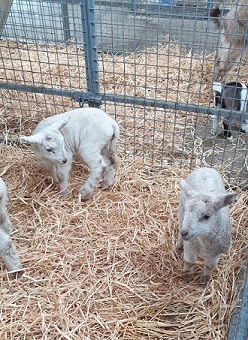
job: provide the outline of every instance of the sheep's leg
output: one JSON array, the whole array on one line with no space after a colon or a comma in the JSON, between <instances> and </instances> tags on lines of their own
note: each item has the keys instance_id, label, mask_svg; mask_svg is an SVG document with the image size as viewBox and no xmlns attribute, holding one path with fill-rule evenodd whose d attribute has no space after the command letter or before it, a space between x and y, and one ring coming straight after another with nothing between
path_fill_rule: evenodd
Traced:
<instances>
[{"instance_id":1,"label":"sheep's leg","mask_svg":"<svg viewBox=\"0 0 248 340\"><path fill-rule=\"evenodd\" d=\"M106 167L103 174L103 179L100 185L102 189L107 189L108 187L113 185L114 180L116 172L116 160L117 158L116 153L113 158L109 153L109 151L106 147L102 152L103 158L106 164Z\"/></svg>"},{"instance_id":2,"label":"sheep's leg","mask_svg":"<svg viewBox=\"0 0 248 340\"><path fill-rule=\"evenodd\" d=\"M193 266L196 261L197 257L195 253L189 245L188 242L184 242L184 263L183 276L183 280L187 282L191 281L193 277Z\"/></svg>"},{"instance_id":3,"label":"sheep's leg","mask_svg":"<svg viewBox=\"0 0 248 340\"><path fill-rule=\"evenodd\" d=\"M55 163L50 161L47 159L45 159L43 163L46 170L52 177L53 178L53 182L56 184L60 183L59 182L56 172L56 165Z\"/></svg>"},{"instance_id":4,"label":"sheep's leg","mask_svg":"<svg viewBox=\"0 0 248 340\"><path fill-rule=\"evenodd\" d=\"M78 202L79 200L79 202L87 200L92 194L95 188L99 183L106 168L106 164L103 157L98 153L97 152L91 153L87 153L83 151L84 152L80 152L82 158L89 168L90 170L90 174L86 181L81 188L80 190Z\"/></svg>"},{"instance_id":5,"label":"sheep's leg","mask_svg":"<svg viewBox=\"0 0 248 340\"><path fill-rule=\"evenodd\" d=\"M9 236L4 231L0 230L0 255L1 257L4 261L9 271L14 272L21 270L22 268L17 251L15 246Z\"/></svg>"},{"instance_id":6,"label":"sheep's leg","mask_svg":"<svg viewBox=\"0 0 248 340\"><path fill-rule=\"evenodd\" d=\"M0 214L0 225L2 230L9 235L10 233L11 235L12 229L12 225L10 221L7 213L6 210L5 211L1 211Z\"/></svg>"},{"instance_id":7,"label":"sheep's leg","mask_svg":"<svg viewBox=\"0 0 248 340\"><path fill-rule=\"evenodd\" d=\"M60 195L64 197L69 195L70 194L69 183L69 176L72 162L73 156L72 154L68 153L67 154L67 158L68 158L67 162L62 164L58 163L56 164L55 171L55 175L58 179L58 182L60 190Z\"/></svg>"},{"instance_id":8,"label":"sheep's leg","mask_svg":"<svg viewBox=\"0 0 248 340\"><path fill-rule=\"evenodd\" d=\"M184 267L182 277L183 281L188 282L192 281L193 277L193 267L194 263L184 261Z\"/></svg>"},{"instance_id":9,"label":"sheep's leg","mask_svg":"<svg viewBox=\"0 0 248 340\"><path fill-rule=\"evenodd\" d=\"M176 249L177 254L180 255L183 253L184 249L183 239L180 231L181 231L182 226L184 217L184 200L180 199L178 211L178 216L179 228L177 244Z\"/></svg>"},{"instance_id":10,"label":"sheep's leg","mask_svg":"<svg viewBox=\"0 0 248 340\"><path fill-rule=\"evenodd\" d=\"M244 133L248 133L248 119L245 119L242 124L241 129L240 131Z\"/></svg>"},{"instance_id":11,"label":"sheep's leg","mask_svg":"<svg viewBox=\"0 0 248 340\"><path fill-rule=\"evenodd\" d=\"M210 259L205 259L204 262L204 266L201 277L201 281L204 283L208 282L210 278L212 269L216 267L218 265L219 257L218 255L217 257Z\"/></svg>"},{"instance_id":12,"label":"sheep's leg","mask_svg":"<svg viewBox=\"0 0 248 340\"><path fill-rule=\"evenodd\" d=\"M101 187L102 189L106 189L111 186L113 185L116 172L116 170L114 166L112 165L108 165L105 170L103 175L103 179L101 183Z\"/></svg>"},{"instance_id":13,"label":"sheep's leg","mask_svg":"<svg viewBox=\"0 0 248 340\"><path fill-rule=\"evenodd\" d=\"M226 139L232 141L233 139L231 131L231 118L229 121L225 120L223 120L223 125L224 135Z\"/></svg>"},{"instance_id":14,"label":"sheep's leg","mask_svg":"<svg viewBox=\"0 0 248 340\"><path fill-rule=\"evenodd\" d=\"M212 131L211 132L215 135L219 134L218 133L219 121L219 116L217 115L212 115L213 123Z\"/></svg>"}]
</instances>

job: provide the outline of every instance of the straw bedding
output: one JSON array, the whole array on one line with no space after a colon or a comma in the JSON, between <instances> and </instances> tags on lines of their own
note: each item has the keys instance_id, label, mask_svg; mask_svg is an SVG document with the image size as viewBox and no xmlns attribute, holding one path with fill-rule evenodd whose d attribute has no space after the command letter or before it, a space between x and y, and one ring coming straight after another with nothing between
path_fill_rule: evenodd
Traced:
<instances>
[{"instance_id":1,"label":"straw bedding","mask_svg":"<svg viewBox=\"0 0 248 340\"><path fill-rule=\"evenodd\" d=\"M0 335L1 339L156 339L225 339L227 328L236 300L236 289L239 281L238 272L244 260L244 250L247 238L247 193L243 192L239 193L239 199L231 209L231 215L233 227L233 245L229 252L223 256L218 267L213 273L212 279L205 287L199 283L199 277L203 262L199 261L195 267L196 279L187 285L181 279L183 260L174 253L177 235L177 210L179 194L178 179L188 174L187 168L173 167L166 167L160 172L152 172L139 161L120 160L116 181L113 188L107 191L97 190L91 200L81 205L77 205L77 192L80 185L87 175L87 171L77 159L74 165L71 176L72 196L65 200L59 200L57 190L29 149L1 145L1 157L4 161L1 174L8 185L9 195L9 210L15 230L13 236L25 269L23 275L17 279L8 276L1 261L1 318Z\"/></svg>"},{"instance_id":2,"label":"straw bedding","mask_svg":"<svg viewBox=\"0 0 248 340\"><path fill-rule=\"evenodd\" d=\"M183 260L174 253L177 236L177 209L179 197L179 179L189 174L189 166L196 165L203 152L202 141L192 132L196 124L205 124L205 118L178 112L174 113L131 106L116 107L107 103L106 110L113 113L120 124L123 138L119 146L120 162L114 187L107 191L97 190L92 199L81 205L77 205L77 192L88 172L79 159L75 159L71 175L72 196L60 201L56 187L28 148L0 144L1 160L1 175L8 186L10 215L15 229L12 237L19 251L24 268L23 275L18 278L8 277L3 262L0 263L1 287L1 310L0 339L191 339L225 339L230 318L237 301L237 287L240 282L239 271L246 256L245 248L247 237L247 192L239 192L238 200L231 208L233 244L229 252L223 256L209 283L205 287L198 282L203 262L198 262L195 268L196 276L193 282L186 284L181 280ZM210 100L206 90L212 62L207 62L203 56L181 58L179 71L179 56L175 46L174 56L171 49L172 60L168 61L168 51L161 52L161 60L155 60L155 50L146 55L126 56L125 78L122 56L104 56L105 69L100 70L101 84L110 92L132 95L205 104ZM28 57L24 47L21 61L18 53L13 70L1 75L10 81L32 84L34 76L36 85L47 86L53 85L67 89L83 89L85 85L83 73L83 58L78 58L74 47L50 47L50 54L41 48L36 56L36 46L30 46ZM5 139L24 132L29 133L37 122L46 115L57 113L78 105L68 99L39 94L25 94L2 90L1 121ZM159 88L152 87L155 65L159 68L161 83ZM145 61L152 65L145 75L136 71L137 64L143 69ZM1 59L2 64L13 61L16 51L13 47L11 58ZM170 76L162 65L169 62L172 67ZM166 152L166 161L159 161L160 152ZM199 69L203 74L204 83L199 83ZM44 67L48 67L45 78L41 77ZM144 158L144 154L154 157L152 161ZM189 81L188 68L192 69ZM165 93L162 87L171 89ZM153 171L155 167L163 170ZM68 84L68 78L74 82Z\"/></svg>"}]
</instances>

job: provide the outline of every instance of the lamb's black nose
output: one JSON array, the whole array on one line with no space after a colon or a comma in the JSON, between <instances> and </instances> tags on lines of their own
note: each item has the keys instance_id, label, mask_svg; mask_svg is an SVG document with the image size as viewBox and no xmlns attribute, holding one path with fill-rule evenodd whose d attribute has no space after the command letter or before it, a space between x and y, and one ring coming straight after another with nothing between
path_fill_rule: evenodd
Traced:
<instances>
[{"instance_id":1,"label":"lamb's black nose","mask_svg":"<svg viewBox=\"0 0 248 340\"><path fill-rule=\"evenodd\" d=\"M182 230L181 233L182 237L184 237L188 235L188 231L184 230Z\"/></svg>"},{"instance_id":2,"label":"lamb's black nose","mask_svg":"<svg viewBox=\"0 0 248 340\"><path fill-rule=\"evenodd\" d=\"M67 159L65 159L64 158L63 163L67 163Z\"/></svg>"}]
</instances>

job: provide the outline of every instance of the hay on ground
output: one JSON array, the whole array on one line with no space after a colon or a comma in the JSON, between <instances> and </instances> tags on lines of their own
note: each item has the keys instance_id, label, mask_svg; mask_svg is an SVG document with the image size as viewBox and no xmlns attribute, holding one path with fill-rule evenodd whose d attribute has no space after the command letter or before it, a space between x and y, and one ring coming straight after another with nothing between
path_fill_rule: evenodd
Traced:
<instances>
[{"instance_id":1,"label":"hay on ground","mask_svg":"<svg viewBox=\"0 0 248 340\"><path fill-rule=\"evenodd\" d=\"M58 190L29 149L1 145L1 174L8 187L10 216L15 228L12 236L19 252L24 268L23 275L17 279L8 277L4 264L0 262L1 288L1 316L0 335L1 339L135 339L225 339L230 318L237 301L238 274L244 260L244 253L247 237L247 193L240 191L238 200L231 208L232 231L233 243L229 252L221 258L218 268L214 270L211 280L205 287L198 282L203 261L199 261L195 267L196 276L193 282L186 284L181 280L183 260L174 253L177 236L177 211L179 195L179 178L187 176L189 169L181 166L165 167L161 172L151 172L150 167L144 167L142 158L121 160L114 187L107 191L97 189L92 199L81 205L76 204L78 188L87 175L87 170L80 161L76 160L72 170L71 179L72 196L65 200L58 199Z\"/></svg>"}]
</instances>

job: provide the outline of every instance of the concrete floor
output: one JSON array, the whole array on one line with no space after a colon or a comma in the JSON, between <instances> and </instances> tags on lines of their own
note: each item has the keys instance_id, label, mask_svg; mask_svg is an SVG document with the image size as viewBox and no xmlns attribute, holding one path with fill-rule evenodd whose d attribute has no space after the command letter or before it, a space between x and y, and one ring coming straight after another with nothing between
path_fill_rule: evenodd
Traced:
<instances>
[{"instance_id":1,"label":"concrete floor","mask_svg":"<svg viewBox=\"0 0 248 340\"><path fill-rule=\"evenodd\" d=\"M178 7L183 15L180 19L177 12L168 15L165 11L159 15L160 7L154 5L152 11L139 11L136 16L129 7L112 7L95 5L96 25L96 33L99 51L115 53L129 53L135 51L140 51L160 44L164 45L170 42L178 42L183 47L196 53L203 52L211 53L215 51L218 43L218 32L216 32L210 20L198 19L192 14L193 18L187 20L187 13L182 12L182 7ZM3 37L7 37L32 42L60 43L65 42L68 38L73 39L78 45L83 44L82 35L83 37L82 28L81 9L79 4L70 4L62 6L60 3L22 0L23 1L15 0L3 32ZM202 13L198 13L199 17Z\"/></svg>"}]
</instances>

